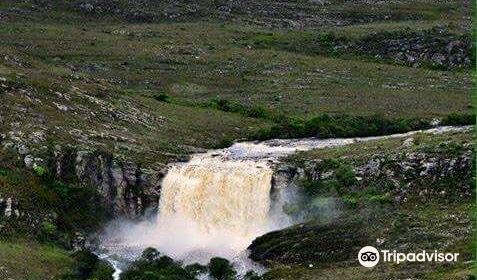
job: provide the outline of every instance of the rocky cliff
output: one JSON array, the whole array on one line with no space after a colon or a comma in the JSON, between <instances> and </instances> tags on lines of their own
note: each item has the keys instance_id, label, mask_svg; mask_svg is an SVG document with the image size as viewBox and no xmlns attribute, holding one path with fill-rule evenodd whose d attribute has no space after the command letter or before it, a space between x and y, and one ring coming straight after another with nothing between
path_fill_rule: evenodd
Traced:
<instances>
[{"instance_id":1,"label":"rocky cliff","mask_svg":"<svg viewBox=\"0 0 477 280\"><path fill-rule=\"evenodd\" d=\"M26 167L40 173L47 166L44 172L51 172L60 181L85 187L91 187L95 189L102 200L100 204L113 215L130 218L138 218L147 213L147 209L153 211L157 208L160 191L160 183L165 171L157 171L143 168L131 162L123 162L104 152L67 149L56 148L51 158L47 159L26 155L23 160ZM14 197L0 199L0 209L3 209L4 216L19 215L18 203Z\"/></svg>"},{"instance_id":2,"label":"rocky cliff","mask_svg":"<svg viewBox=\"0 0 477 280\"><path fill-rule=\"evenodd\" d=\"M156 209L159 200L160 188L160 181L164 175L164 171L158 171L142 168L131 162L121 162L116 160L110 155L98 152L78 151L67 151L56 150L52 168L53 167L58 178L65 180L69 180L73 179L83 185L92 186L96 189L103 199L103 203L117 216L122 216L132 218L137 218L144 214L147 209Z\"/></svg>"}]
</instances>

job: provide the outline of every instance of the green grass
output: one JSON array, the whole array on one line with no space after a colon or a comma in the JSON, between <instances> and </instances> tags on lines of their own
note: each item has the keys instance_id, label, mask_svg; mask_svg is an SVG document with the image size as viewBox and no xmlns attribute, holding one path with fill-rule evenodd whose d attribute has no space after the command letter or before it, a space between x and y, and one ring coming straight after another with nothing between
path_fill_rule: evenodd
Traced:
<instances>
[{"instance_id":1,"label":"green grass","mask_svg":"<svg viewBox=\"0 0 477 280\"><path fill-rule=\"evenodd\" d=\"M420 271L420 279L430 280L445 279L466 280L470 279L471 272L469 268L461 265L457 265L449 268L427 267L406 264L401 266L383 265L372 269L368 269L361 266L334 266L318 269L314 268L292 267L287 266L275 268L265 275L264 280L274 280L278 279L285 280L321 280L344 279L350 279L363 280L374 279L403 278L413 275L408 270Z\"/></svg>"},{"instance_id":2,"label":"green grass","mask_svg":"<svg viewBox=\"0 0 477 280\"><path fill-rule=\"evenodd\" d=\"M72 259L66 251L49 245L43 245L29 241L10 241L0 240L0 279L7 279L38 280L54 279L66 273L71 267L73 263Z\"/></svg>"},{"instance_id":3,"label":"green grass","mask_svg":"<svg viewBox=\"0 0 477 280\"><path fill-rule=\"evenodd\" d=\"M227 28L204 23L195 25L183 24L128 26L86 26L86 31L66 25L37 27L27 26L16 26L10 34L2 38L4 43L19 40L27 44L35 45L34 49L25 52L33 57L40 58L45 67L64 68L66 63L79 67L75 74L87 77L101 78L114 84L121 81L129 83L125 86L137 95L164 93L180 101L194 103L198 101L207 102L216 97L235 100L247 105L253 104L295 115L312 115L320 113L352 112L356 114L380 113L393 116L401 116L407 113L418 116L429 115L441 115L453 112L470 111L467 86L471 78L466 74L449 74L362 62L303 55L271 50L250 50L245 47L235 47L237 28L231 27ZM92 73L83 68L92 64L101 65ZM122 30L132 35L115 34L115 30ZM64 35L60 41L56 38L59 33ZM130 63L125 68L119 65L125 62ZM449 100L460 101L455 105ZM88 43L80 45L78 41Z\"/></svg>"}]
</instances>

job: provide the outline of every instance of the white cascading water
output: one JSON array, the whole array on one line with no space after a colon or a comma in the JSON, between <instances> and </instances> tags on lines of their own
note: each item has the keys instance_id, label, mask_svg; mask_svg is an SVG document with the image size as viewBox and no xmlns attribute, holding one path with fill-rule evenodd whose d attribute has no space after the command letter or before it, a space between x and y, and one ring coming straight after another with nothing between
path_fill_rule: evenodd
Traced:
<instances>
[{"instance_id":1,"label":"white cascading water","mask_svg":"<svg viewBox=\"0 0 477 280\"><path fill-rule=\"evenodd\" d=\"M272 169L264 163L251 161L225 161L219 157L212 157L208 154L195 156L189 163L173 166L168 172L162 184L159 213L157 223L157 236L159 250L175 258L190 262L197 261L205 264L214 256L219 256L231 259L236 256L248 246L254 238L274 228L273 221L269 216Z\"/></svg>"}]
</instances>

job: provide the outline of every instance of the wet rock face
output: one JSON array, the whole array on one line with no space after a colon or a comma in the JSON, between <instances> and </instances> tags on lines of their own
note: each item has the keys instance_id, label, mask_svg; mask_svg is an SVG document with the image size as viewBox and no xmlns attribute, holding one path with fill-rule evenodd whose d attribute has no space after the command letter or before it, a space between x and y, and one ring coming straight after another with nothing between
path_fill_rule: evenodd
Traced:
<instances>
[{"instance_id":1,"label":"wet rock face","mask_svg":"<svg viewBox=\"0 0 477 280\"><path fill-rule=\"evenodd\" d=\"M56 151L53 163L55 172L57 177L65 181L75 181L85 186L94 186L103 199L103 203L111 210L114 215L132 218L136 218L144 214L147 209L156 209L158 203L160 191L160 183L165 172L144 169L131 162L121 162L106 154L97 152L81 151Z\"/></svg>"}]
</instances>

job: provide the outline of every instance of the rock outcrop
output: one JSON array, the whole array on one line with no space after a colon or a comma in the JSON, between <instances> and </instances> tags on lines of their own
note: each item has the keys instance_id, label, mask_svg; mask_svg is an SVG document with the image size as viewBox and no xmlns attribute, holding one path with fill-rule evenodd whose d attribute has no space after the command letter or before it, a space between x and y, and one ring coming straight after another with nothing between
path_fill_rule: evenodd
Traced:
<instances>
[{"instance_id":1,"label":"rock outcrop","mask_svg":"<svg viewBox=\"0 0 477 280\"><path fill-rule=\"evenodd\" d=\"M388 154L380 153L372 155L366 161L356 162L350 161L357 183L356 188L365 188L372 182L377 181L389 183L391 186L389 190L395 202L405 202L409 196L417 196L424 200L438 196L469 199L473 195L471 182L473 161L473 148L471 144L466 144L452 154L429 151L414 151ZM334 174L334 170L322 167L327 163L319 160L305 160L297 164L288 162L278 165L275 169L273 180L275 189L280 190L285 188L289 185L297 186L301 180L317 181L330 179ZM451 181L455 184L451 193L447 190L448 186L437 184L447 178L457 178L458 180Z\"/></svg>"},{"instance_id":2,"label":"rock outcrop","mask_svg":"<svg viewBox=\"0 0 477 280\"><path fill-rule=\"evenodd\" d=\"M442 69L471 68L474 63L475 58L472 49L472 40L470 35L462 35L454 34L445 29L437 28L416 32L407 31L391 32L384 32L365 37L348 45L339 46L347 51L352 51L358 54L371 56L377 59L383 59L391 61L395 63L414 67L425 66L433 68Z\"/></svg>"},{"instance_id":3,"label":"rock outcrop","mask_svg":"<svg viewBox=\"0 0 477 280\"><path fill-rule=\"evenodd\" d=\"M107 209L110 209L115 216L122 216L130 218L137 218L145 214L148 209L156 209L158 204L160 192L160 182L164 175L164 171L156 171L142 168L131 162L122 162L115 160L112 156L105 153L84 151L62 151L58 149L52 162L52 167L55 171L57 177L65 181L79 182L81 185L95 187L102 198Z\"/></svg>"}]
</instances>

